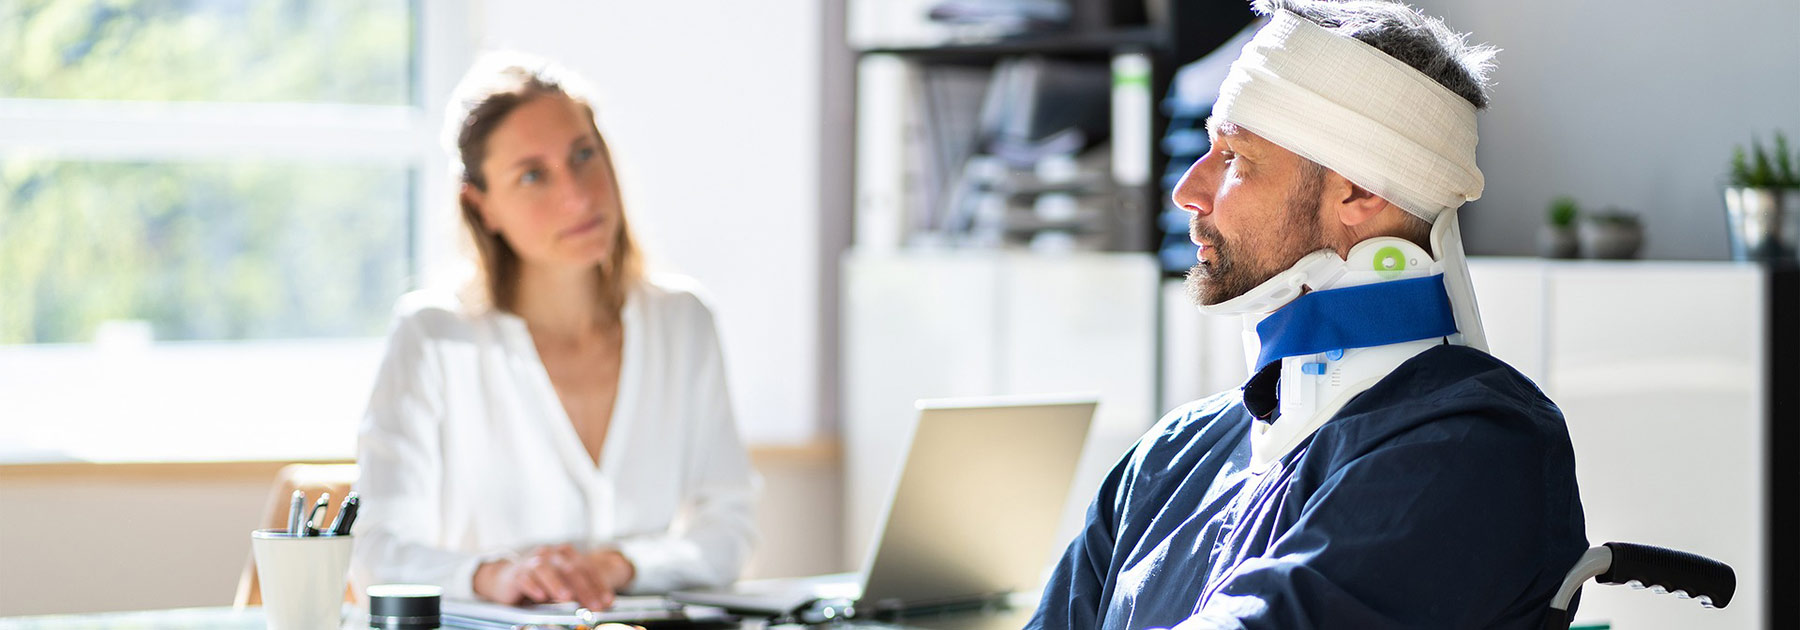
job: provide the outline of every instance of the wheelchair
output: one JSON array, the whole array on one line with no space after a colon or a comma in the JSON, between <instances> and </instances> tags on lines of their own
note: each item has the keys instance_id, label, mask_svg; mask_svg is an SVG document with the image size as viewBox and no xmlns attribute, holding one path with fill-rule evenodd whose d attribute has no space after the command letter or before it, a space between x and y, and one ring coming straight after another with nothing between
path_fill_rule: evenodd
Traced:
<instances>
[{"instance_id":1,"label":"wheelchair","mask_svg":"<svg viewBox=\"0 0 1800 630\"><path fill-rule=\"evenodd\" d=\"M1566 576L1551 604L1551 609L1542 626L1543 630L1568 630L1571 622L1569 607L1589 578L1606 585L1625 585L1662 594L1671 594L1684 599L1691 598L1707 608L1724 608L1732 600L1736 585L1735 573L1731 567L1719 561L1687 552L1633 543L1609 542L1585 552Z\"/></svg>"}]
</instances>

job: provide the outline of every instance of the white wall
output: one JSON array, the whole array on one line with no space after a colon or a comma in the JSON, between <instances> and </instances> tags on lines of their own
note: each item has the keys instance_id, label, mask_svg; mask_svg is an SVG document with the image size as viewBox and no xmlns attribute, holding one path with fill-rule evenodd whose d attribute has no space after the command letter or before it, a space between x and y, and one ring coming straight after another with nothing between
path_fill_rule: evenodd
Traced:
<instances>
[{"instance_id":1,"label":"white wall","mask_svg":"<svg viewBox=\"0 0 1800 630\"><path fill-rule=\"evenodd\" d=\"M599 90L601 126L620 164L630 217L656 263L695 277L708 288L716 311L740 424L755 442L798 442L809 438L820 424L820 132L820 2L657 2L524 0L486 3L476 11L478 40L487 48L512 48L549 56L587 76Z\"/></svg>"},{"instance_id":2,"label":"white wall","mask_svg":"<svg viewBox=\"0 0 1800 630\"><path fill-rule=\"evenodd\" d=\"M1472 2L1457 0L1416 0L1410 3L1445 19L1450 26L1501 48L1491 109L1480 115L1481 141L1477 157L1487 179L1486 193L1464 214L1464 234L1472 254L1535 254L1535 234L1551 198L1571 194L1587 208L1615 205L1643 213L1647 224L1646 258L1722 259L1728 256L1720 194L1732 146L1783 128L1792 140L1800 138L1800 3L1793 0L1728 0L1697 2L1620 0Z\"/></svg>"}]
</instances>

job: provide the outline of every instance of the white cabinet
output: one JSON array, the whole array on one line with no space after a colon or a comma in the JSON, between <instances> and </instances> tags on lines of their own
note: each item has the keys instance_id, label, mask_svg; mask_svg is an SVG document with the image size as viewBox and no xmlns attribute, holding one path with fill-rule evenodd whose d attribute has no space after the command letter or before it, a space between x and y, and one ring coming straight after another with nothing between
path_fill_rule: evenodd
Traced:
<instances>
[{"instance_id":1,"label":"white cabinet","mask_svg":"<svg viewBox=\"0 0 1800 630\"><path fill-rule=\"evenodd\" d=\"M1606 620L1623 629L1760 628L1766 599L1764 473L1763 276L1757 267L1719 263L1565 263L1545 276L1548 394L1563 410L1575 448L1579 481L1591 542L1633 541L1691 551L1719 559L1735 568L1740 586L1735 600L1724 610L1705 610L1691 602L1617 587L1586 589L1577 619Z\"/></svg>"},{"instance_id":2,"label":"white cabinet","mask_svg":"<svg viewBox=\"0 0 1800 630\"><path fill-rule=\"evenodd\" d=\"M846 557L857 570L867 561L868 545L896 479L918 398L1078 392L1097 393L1101 399L1058 540L1071 537L1100 479L1155 418L1157 270L1150 255L1089 253L1057 255L987 252L907 253L848 255L844 261L843 316Z\"/></svg>"},{"instance_id":3,"label":"white cabinet","mask_svg":"<svg viewBox=\"0 0 1800 630\"><path fill-rule=\"evenodd\" d=\"M1536 259L1483 258L1470 261L1470 272L1491 354L1511 365L1542 388L1546 382L1548 345L1545 330L1550 315L1546 311L1545 278L1555 266Z\"/></svg>"},{"instance_id":4,"label":"white cabinet","mask_svg":"<svg viewBox=\"0 0 1800 630\"><path fill-rule=\"evenodd\" d=\"M1165 412L1182 404L1241 386L1248 377L1248 359L1245 354L1241 318L1202 315L1187 293L1182 279L1163 280L1162 295L1162 389L1159 410Z\"/></svg>"},{"instance_id":5,"label":"white cabinet","mask_svg":"<svg viewBox=\"0 0 1800 630\"><path fill-rule=\"evenodd\" d=\"M1770 599L1767 489L1770 471L1767 442L1769 377L1764 367L1769 327L1800 322L1768 322L1767 271L1757 266L1718 262L1605 262L1475 258L1469 265L1492 351L1538 384L1563 409L1576 455L1578 481L1592 545L1615 540L1671 547L1714 557L1735 567L1739 585L1736 599L1724 610L1707 610L1689 601L1617 587L1586 588L1578 620L1608 620L1618 629L1761 628ZM1241 384L1244 374L1238 318L1205 318L1181 301L1177 282L1164 286L1164 408ZM1786 606L1800 606L1800 593L1785 593Z\"/></svg>"}]
</instances>

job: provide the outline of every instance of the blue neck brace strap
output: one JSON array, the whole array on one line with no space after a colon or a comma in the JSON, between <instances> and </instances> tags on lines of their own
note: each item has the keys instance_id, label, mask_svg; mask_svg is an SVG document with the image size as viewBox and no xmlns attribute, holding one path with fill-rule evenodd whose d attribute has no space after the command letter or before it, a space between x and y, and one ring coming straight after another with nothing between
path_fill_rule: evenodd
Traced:
<instances>
[{"instance_id":1,"label":"blue neck brace strap","mask_svg":"<svg viewBox=\"0 0 1800 630\"><path fill-rule=\"evenodd\" d=\"M1438 275L1306 293L1266 317L1256 327L1261 343L1257 364L1259 369L1283 358L1346 349L1372 347L1451 335L1458 332L1443 276Z\"/></svg>"}]
</instances>

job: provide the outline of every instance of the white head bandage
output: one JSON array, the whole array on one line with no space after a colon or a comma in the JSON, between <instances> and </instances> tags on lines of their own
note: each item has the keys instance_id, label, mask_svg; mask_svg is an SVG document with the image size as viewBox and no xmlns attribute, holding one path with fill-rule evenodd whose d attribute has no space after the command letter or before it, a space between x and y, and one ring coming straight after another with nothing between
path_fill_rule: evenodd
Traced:
<instances>
[{"instance_id":1,"label":"white head bandage","mask_svg":"<svg viewBox=\"0 0 1800 630\"><path fill-rule=\"evenodd\" d=\"M1474 105L1419 71L1364 42L1332 32L1292 12L1282 9L1250 40L1224 80L1213 114L1332 170L1400 208L1433 224L1431 239L1436 271L1443 274L1459 332L1450 341L1486 351L1487 344L1463 250L1456 208L1479 197L1485 182L1474 158L1478 138ZM1200 310L1213 314L1267 313L1291 301L1308 279L1307 258L1244 294Z\"/></svg>"},{"instance_id":2,"label":"white head bandage","mask_svg":"<svg viewBox=\"0 0 1800 630\"><path fill-rule=\"evenodd\" d=\"M1474 160L1477 137L1474 105L1422 73L1360 40L1336 34L1289 11L1282 10L1247 44L1225 80L1213 114L1330 169L1410 213L1431 222L1444 211L1480 197L1485 181Z\"/></svg>"}]
</instances>

